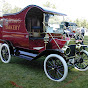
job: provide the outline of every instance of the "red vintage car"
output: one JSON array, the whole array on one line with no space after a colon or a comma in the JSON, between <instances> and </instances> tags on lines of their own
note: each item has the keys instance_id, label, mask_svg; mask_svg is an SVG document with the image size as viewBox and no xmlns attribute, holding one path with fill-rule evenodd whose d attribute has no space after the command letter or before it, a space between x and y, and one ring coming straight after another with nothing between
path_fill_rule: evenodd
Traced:
<instances>
[{"instance_id":1,"label":"red vintage car","mask_svg":"<svg viewBox=\"0 0 88 88\"><path fill-rule=\"evenodd\" d=\"M68 66L70 65L74 65L76 69L80 70L81 71L85 71L88 69L88 65L87 61L88 53L86 50L83 50L83 45L78 44L74 45L71 45L67 46L66 44L68 40L67 41L65 37L63 37L64 29L64 25L59 25L56 21L56 24L53 20L53 18L55 15L57 19L57 16L66 16L66 14L64 14L51 10L46 9L35 5L30 5L28 6L19 12L18 13L10 14L4 14L2 18L0 18L0 44L1 42L0 53L1 61L5 63L9 63L12 55L23 58L29 60L33 60L38 58L42 56L46 56L45 60L44 61L44 71L48 78L54 81L59 81L57 82L63 81L66 77L68 73ZM85 55L85 58L82 56Z\"/></svg>"}]
</instances>

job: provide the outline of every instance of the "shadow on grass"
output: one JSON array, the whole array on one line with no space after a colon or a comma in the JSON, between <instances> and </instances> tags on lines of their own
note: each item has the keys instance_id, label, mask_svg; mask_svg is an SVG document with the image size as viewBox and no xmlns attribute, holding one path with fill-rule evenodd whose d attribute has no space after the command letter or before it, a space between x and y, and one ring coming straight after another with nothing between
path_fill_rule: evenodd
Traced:
<instances>
[{"instance_id":1,"label":"shadow on grass","mask_svg":"<svg viewBox=\"0 0 88 88\"><path fill-rule=\"evenodd\" d=\"M10 63L12 64L16 64L19 65L24 68L31 68L39 70L43 70L44 57L39 58L35 60L30 61L28 60L24 60L26 59L16 57L12 57L12 59Z\"/></svg>"}]
</instances>

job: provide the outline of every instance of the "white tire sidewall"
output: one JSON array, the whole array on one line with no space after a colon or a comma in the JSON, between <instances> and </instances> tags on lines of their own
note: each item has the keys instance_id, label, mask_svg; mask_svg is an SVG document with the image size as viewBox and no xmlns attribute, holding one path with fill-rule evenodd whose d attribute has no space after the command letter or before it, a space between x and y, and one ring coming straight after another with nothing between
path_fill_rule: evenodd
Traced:
<instances>
[{"instance_id":1,"label":"white tire sidewall","mask_svg":"<svg viewBox=\"0 0 88 88\"><path fill-rule=\"evenodd\" d=\"M10 50L8 45L6 44L2 44L0 48L0 57L2 62L5 63L9 63L11 59ZM1 54L2 48L5 46L6 47L9 53L9 56L7 61L4 61L2 55Z\"/></svg>"},{"instance_id":2,"label":"white tire sidewall","mask_svg":"<svg viewBox=\"0 0 88 88\"><path fill-rule=\"evenodd\" d=\"M44 62L44 69L46 76L50 79L54 81L60 82L64 80L67 76L68 72L68 67L66 62L62 56L55 54L51 54L47 56ZM46 64L47 60L51 57L57 57L62 63L64 67L64 74L62 78L58 80L52 79L48 74L46 68Z\"/></svg>"}]
</instances>

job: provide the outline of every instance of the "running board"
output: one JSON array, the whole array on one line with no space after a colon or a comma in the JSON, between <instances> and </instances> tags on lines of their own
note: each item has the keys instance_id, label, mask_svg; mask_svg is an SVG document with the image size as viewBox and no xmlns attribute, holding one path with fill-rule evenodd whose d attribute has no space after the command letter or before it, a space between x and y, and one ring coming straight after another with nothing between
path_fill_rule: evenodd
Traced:
<instances>
[{"instance_id":1,"label":"running board","mask_svg":"<svg viewBox=\"0 0 88 88\"><path fill-rule=\"evenodd\" d=\"M19 50L20 55L29 56L29 57L33 57L33 58L37 56L37 54L29 53L30 52L21 51Z\"/></svg>"},{"instance_id":2,"label":"running board","mask_svg":"<svg viewBox=\"0 0 88 88\"><path fill-rule=\"evenodd\" d=\"M17 56L17 57L25 59L30 61L34 59L34 58L22 55L21 55Z\"/></svg>"},{"instance_id":3,"label":"running board","mask_svg":"<svg viewBox=\"0 0 88 88\"><path fill-rule=\"evenodd\" d=\"M34 59L37 55L38 54L28 53L30 52L20 51L19 49L19 55L14 55L17 57L25 59L30 61Z\"/></svg>"}]
</instances>

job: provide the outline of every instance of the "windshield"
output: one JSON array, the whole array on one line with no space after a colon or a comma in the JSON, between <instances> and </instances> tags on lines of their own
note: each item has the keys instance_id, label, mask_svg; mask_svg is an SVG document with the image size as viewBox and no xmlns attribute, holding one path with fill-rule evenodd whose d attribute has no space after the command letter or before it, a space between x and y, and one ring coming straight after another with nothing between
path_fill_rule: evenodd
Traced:
<instances>
[{"instance_id":1,"label":"windshield","mask_svg":"<svg viewBox=\"0 0 88 88\"><path fill-rule=\"evenodd\" d=\"M74 23L69 23L69 25L68 26L71 31L75 31L77 29L77 25Z\"/></svg>"},{"instance_id":2,"label":"windshield","mask_svg":"<svg viewBox=\"0 0 88 88\"><path fill-rule=\"evenodd\" d=\"M61 22L61 24L62 24L67 28L65 29L69 29L71 31L76 31L77 27L77 24L76 23L68 22Z\"/></svg>"},{"instance_id":3,"label":"windshield","mask_svg":"<svg viewBox=\"0 0 88 88\"><path fill-rule=\"evenodd\" d=\"M62 34L63 33L64 25L59 23L61 22L61 20L60 16L49 14L45 14L45 20L46 32L49 33L58 33Z\"/></svg>"}]
</instances>

